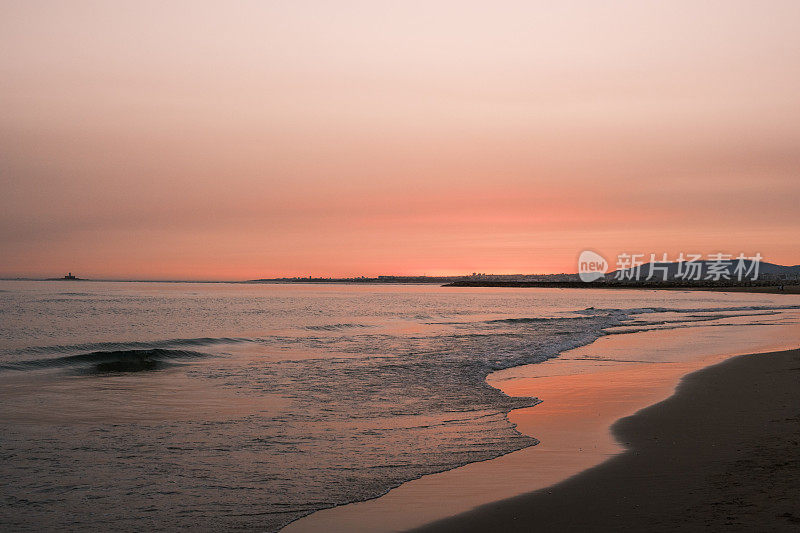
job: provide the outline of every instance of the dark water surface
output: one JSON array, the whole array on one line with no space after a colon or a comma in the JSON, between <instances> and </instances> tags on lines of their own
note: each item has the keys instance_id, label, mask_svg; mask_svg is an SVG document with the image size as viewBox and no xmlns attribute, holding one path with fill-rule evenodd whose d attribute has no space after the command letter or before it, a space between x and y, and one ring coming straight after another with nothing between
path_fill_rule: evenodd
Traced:
<instances>
[{"instance_id":1,"label":"dark water surface","mask_svg":"<svg viewBox=\"0 0 800 533\"><path fill-rule=\"evenodd\" d=\"M688 327L724 316L752 315L754 322L776 315L781 298L767 295L629 291L490 289L455 289L430 286L268 285L75 282L0 282L0 425L1 525L18 530L67 529L218 529L274 530L316 509L375 497L405 481L475 461L486 460L536 443L535 439L519 434L505 417L510 409L535 404L535 399L509 398L484 382L490 371L549 359L568 349L590 343L611 327Z\"/></svg>"}]
</instances>

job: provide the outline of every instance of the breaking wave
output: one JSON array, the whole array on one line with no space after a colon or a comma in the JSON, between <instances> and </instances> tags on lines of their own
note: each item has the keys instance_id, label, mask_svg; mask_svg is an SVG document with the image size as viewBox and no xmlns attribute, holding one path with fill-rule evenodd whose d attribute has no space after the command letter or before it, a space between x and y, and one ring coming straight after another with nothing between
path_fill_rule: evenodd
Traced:
<instances>
[{"instance_id":1,"label":"breaking wave","mask_svg":"<svg viewBox=\"0 0 800 533\"><path fill-rule=\"evenodd\" d=\"M38 370L60 368L81 368L96 372L131 372L161 369L182 361L200 359L211 355L194 351L182 350L170 350L158 348L151 349L99 351L52 358L20 361L0 365L0 370L13 371Z\"/></svg>"}]
</instances>

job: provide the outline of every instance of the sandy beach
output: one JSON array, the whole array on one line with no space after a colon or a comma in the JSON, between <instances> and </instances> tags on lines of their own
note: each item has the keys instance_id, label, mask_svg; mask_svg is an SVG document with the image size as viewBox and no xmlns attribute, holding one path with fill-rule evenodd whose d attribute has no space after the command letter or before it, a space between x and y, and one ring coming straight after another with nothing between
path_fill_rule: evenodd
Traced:
<instances>
[{"instance_id":1,"label":"sandy beach","mask_svg":"<svg viewBox=\"0 0 800 533\"><path fill-rule=\"evenodd\" d=\"M797 426L796 370L800 365L796 355L746 356L753 353L767 353L800 345L795 320L769 325L744 326L742 318L724 319L720 325L611 335L542 363L507 369L490 375L486 382L511 396L536 396L544 401L536 406L512 411L508 416L522 434L535 436L541 443L511 454L410 481L376 499L320 511L286 526L286 532L381 532L420 529L426 531L484 531L537 529L539 520L553 520L545 531L621 529L623 523L638 531L656 515L664 515L665 529L672 528L665 513L685 513L674 509L690 504L703 518L702 502L730 517L740 497L709 499L709 492L718 493L719 480L750 477L747 455L758 448L759 431L773 420L784 421L768 430L777 435L785 434L787 441L768 448L780 464L798 453L783 445L799 436L789 437L791 427ZM774 527L785 527L800 513L787 507L772 517ZM774 494L761 479L752 478L752 488L767 491L759 497L773 498ZM561 510L548 512L546 519L531 511L540 507ZM652 417L671 405L664 423ZM635 500L636 494L648 494L650 507ZM607 522L601 522L599 507L607 505ZM561 498L557 503L537 503L544 498ZM683 491L697 499L688 504ZM604 503L595 492L617 504ZM696 477L685 480L680 473ZM760 371L757 379L746 381Z\"/></svg>"},{"instance_id":2,"label":"sandy beach","mask_svg":"<svg viewBox=\"0 0 800 533\"><path fill-rule=\"evenodd\" d=\"M615 423L614 434L629 450L606 462L553 487L486 506L417 530L421 532L490 531L670 531L681 530L796 531L800 524L800 459L800 387L800 350L740 356L686 376L672 397Z\"/></svg>"}]
</instances>

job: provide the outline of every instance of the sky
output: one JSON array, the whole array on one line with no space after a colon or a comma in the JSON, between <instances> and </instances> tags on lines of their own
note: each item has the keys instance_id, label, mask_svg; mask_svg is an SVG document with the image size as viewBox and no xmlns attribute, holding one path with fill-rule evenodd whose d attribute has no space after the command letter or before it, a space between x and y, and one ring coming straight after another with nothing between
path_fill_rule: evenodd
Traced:
<instances>
[{"instance_id":1,"label":"sky","mask_svg":"<svg viewBox=\"0 0 800 533\"><path fill-rule=\"evenodd\" d=\"M772 263L800 264L800 2L794 1L422 1L83 1L0 0L0 276L60 276L68 271L90 278L239 280L270 276L575 272L580 251L597 250L612 262L618 253L759 253Z\"/></svg>"}]
</instances>

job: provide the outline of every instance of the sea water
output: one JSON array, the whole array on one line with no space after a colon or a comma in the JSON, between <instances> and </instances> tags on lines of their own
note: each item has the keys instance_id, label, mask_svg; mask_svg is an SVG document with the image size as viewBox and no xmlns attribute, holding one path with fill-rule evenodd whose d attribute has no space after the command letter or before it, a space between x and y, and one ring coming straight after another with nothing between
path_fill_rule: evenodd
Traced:
<instances>
[{"instance_id":1,"label":"sea water","mask_svg":"<svg viewBox=\"0 0 800 533\"><path fill-rule=\"evenodd\" d=\"M519 434L505 416L512 409L537 404L536 398L510 398L485 383L491 371L547 360L605 335L652 328L704 326L729 316L748 316L753 324L780 320L782 310L790 308L780 296L691 292L475 288L448 288L429 285L128 283L73 281L34 282L0 281L0 498L0 525L17 530L68 529L236 529L272 531L315 510L378 496L409 479L496 457L537 443L536 438Z\"/></svg>"}]
</instances>

